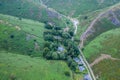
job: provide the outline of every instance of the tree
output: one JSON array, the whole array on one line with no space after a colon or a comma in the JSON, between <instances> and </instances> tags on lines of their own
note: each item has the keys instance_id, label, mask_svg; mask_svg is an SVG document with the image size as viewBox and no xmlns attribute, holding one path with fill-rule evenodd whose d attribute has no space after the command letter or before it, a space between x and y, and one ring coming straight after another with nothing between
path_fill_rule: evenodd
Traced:
<instances>
[{"instance_id":1,"label":"tree","mask_svg":"<svg viewBox=\"0 0 120 80\"><path fill-rule=\"evenodd\" d=\"M69 77L71 76L69 75L71 75L69 71L65 71L64 74Z\"/></svg>"},{"instance_id":2,"label":"tree","mask_svg":"<svg viewBox=\"0 0 120 80\"><path fill-rule=\"evenodd\" d=\"M45 28L48 29L52 29L53 27L53 26L47 23L46 22Z\"/></svg>"},{"instance_id":3,"label":"tree","mask_svg":"<svg viewBox=\"0 0 120 80\"><path fill-rule=\"evenodd\" d=\"M44 38L45 41L53 41L53 36L51 35L45 35Z\"/></svg>"},{"instance_id":4,"label":"tree","mask_svg":"<svg viewBox=\"0 0 120 80\"><path fill-rule=\"evenodd\" d=\"M45 57L47 58L45 59L49 59L47 60L52 59L52 57L51 52L48 52Z\"/></svg>"},{"instance_id":5,"label":"tree","mask_svg":"<svg viewBox=\"0 0 120 80\"><path fill-rule=\"evenodd\" d=\"M50 51L48 47L45 47L43 51L43 56L46 57L47 53L48 55Z\"/></svg>"},{"instance_id":6,"label":"tree","mask_svg":"<svg viewBox=\"0 0 120 80\"><path fill-rule=\"evenodd\" d=\"M63 38L66 39L70 39L71 37L69 34L64 32L62 35Z\"/></svg>"},{"instance_id":7,"label":"tree","mask_svg":"<svg viewBox=\"0 0 120 80\"><path fill-rule=\"evenodd\" d=\"M71 65L70 66L71 70L75 71L76 70L77 64L76 62L72 61Z\"/></svg>"},{"instance_id":8,"label":"tree","mask_svg":"<svg viewBox=\"0 0 120 80\"><path fill-rule=\"evenodd\" d=\"M59 55L59 59L64 60L66 59L64 58L66 58L64 53L60 53Z\"/></svg>"},{"instance_id":9,"label":"tree","mask_svg":"<svg viewBox=\"0 0 120 80\"><path fill-rule=\"evenodd\" d=\"M58 57L58 53L57 52L53 52L52 55L52 59L56 60L60 57Z\"/></svg>"},{"instance_id":10,"label":"tree","mask_svg":"<svg viewBox=\"0 0 120 80\"><path fill-rule=\"evenodd\" d=\"M68 66L70 66L72 61L73 61L71 57L69 56L68 55L67 60Z\"/></svg>"},{"instance_id":11,"label":"tree","mask_svg":"<svg viewBox=\"0 0 120 80\"><path fill-rule=\"evenodd\" d=\"M50 42L46 41L44 44L44 48L47 47L49 48L50 46Z\"/></svg>"},{"instance_id":12,"label":"tree","mask_svg":"<svg viewBox=\"0 0 120 80\"><path fill-rule=\"evenodd\" d=\"M74 36L74 31L70 30L69 32L70 36Z\"/></svg>"}]
</instances>

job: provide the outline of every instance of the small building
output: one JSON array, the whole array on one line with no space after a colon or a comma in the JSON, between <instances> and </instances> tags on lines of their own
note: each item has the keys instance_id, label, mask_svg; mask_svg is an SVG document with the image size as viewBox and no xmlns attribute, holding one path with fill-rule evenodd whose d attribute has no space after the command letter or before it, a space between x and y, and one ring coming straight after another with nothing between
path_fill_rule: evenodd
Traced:
<instances>
[{"instance_id":1,"label":"small building","mask_svg":"<svg viewBox=\"0 0 120 80\"><path fill-rule=\"evenodd\" d=\"M85 67L83 66L79 66L80 73L81 71L82 73L85 69Z\"/></svg>"},{"instance_id":2,"label":"small building","mask_svg":"<svg viewBox=\"0 0 120 80\"><path fill-rule=\"evenodd\" d=\"M63 46L59 46L58 49L59 52L63 52L65 50Z\"/></svg>"},{"instance_id":3,"label":"small building","mask_svg":"<svg viewBox=\"0 0 120 80\"><path fill-rule=\"evenodd\" d=\"M72 59L76 62L79 63L80 61L80 59L76 57L77 58Z\"/></svg>"},{"instance_id":4,"label":"small building","mask_svg":"<svg viewBox=\"0 0 120 80\"><path fill-rule=\"evenodd\" d=\"M91 79L89 74L85 74L84 76L84 80L93 80Z\"/></svg>"}]
</instances>

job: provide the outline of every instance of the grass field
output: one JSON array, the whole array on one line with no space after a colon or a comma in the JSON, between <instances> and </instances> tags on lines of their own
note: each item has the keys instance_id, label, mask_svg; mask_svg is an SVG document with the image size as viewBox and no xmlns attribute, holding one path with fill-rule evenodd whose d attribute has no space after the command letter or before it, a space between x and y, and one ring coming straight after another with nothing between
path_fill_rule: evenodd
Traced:
<instances>
[{"instance_id":1,"label":"grass field","mask_svg":"<svg viewBox=\"0 0 120 80\"><path fill-rule=\"evenodd\" d=\"M43 33L45 29L44 26L46 25L40 22L27 19L25 19L19 20L19 18L7 15L0 14L0 80L12 80L9 78L13 77L14 79L14 77L18 80L39 80L60 80L64 78L64 80L76 80L83 79L83 74L76 74L71 71L65 62L61 61L48 61L42 58L42 53L44 42L43 37ZM69 73L67 74L71 76L66 76L65 73ZM37 50L35 47L37 42ZM35 56L39 57L36 60ZM35 58L30 58L33 57ZM3 51L4 50L6 51ZM10 52L12 53L9 53ZM23 55L20 55L21 54ZM28 55L30 56L27 56ZM41 66L42 65L44 66Z\"/></svg>"},{"instance_id":2,"label":"grass field","mask_svg":"<svg viewBox=\"0 0 120 80\"><path fill-rule=\"evenodd\" d=\"M44 41L43 36L44 28L44 24L36 21L24 19L20 20L18 18L6 15L4 15L0 14L0 21L1 19L0 26L0 43L1 43L0 47L3 48L4 48L11 51L20 52L24 54L28 54L31 55L31 54L35 56L35 55L37 56L38 55L42 55L40 54L43 48Z\"/></svg>"},{"instance_id":3,"label":"grass field","mask_svg":"<svg viewBox=\"0 0 120 80\"><path fill-rule=\"evenodd\" d=\"M39 57L37 58L38 57L34 58L30 58L32 57L17 54L13 54L5 51L0 51L0 80L72 80L71 73L71 71L65 62L61 61L48 61L44 59ZM70 76L66 76L65 73L66 72L67 72L71 75Z\"/></svg>"},{"instance_id":4,"label":"grass field","mask_svg":"<svg viewBox=\"0 0 120 80\"><path fill-rule=\"evenodd\" d=\"M85 47L84 54L87 59L89 63L91 63L96 59L99 57L100 57L101 54L104 54L111 55L113 58L120 59L120 49L119 51L120 47L120 39L119 41L120 37L120 28L116 29L114 29L106 32L102 34L96 38L92 41ZM120 73L119 69L120 71L119 65L120 67L120 61L118 60L111 60L107 59L106 61L106 59L102 61L92 67L94 72L95 72L96 75L100 75L100 79L98 80L119 80L119 75L120 77L119 73Z\"/></svg>"},{"instance_id":5,"label":"grass field","mask_svg":"<svg viewBox=\"0 0 120 80\"><path fill-rule=\"evenodd\" d=\"M108 0L74 0L76 1L72 0L42 0L44 3L45 4L49 7L53 8L63 14L70 16L77 17L79 15L85 14L96 10L105 8L106 7L110 6L119 2L120 2L119 0L114 0L116 1L111 0L107 1Z\"/></svg>"},{"instance_id":6,"label":"grass field","mask_svg":"<svg viewBox=\"0 0 120 80\"><path fill-rule=\"evenodd\" d=\"M49 10L43 6L41 5L40 1L36 0L1 0L0 3L0 13L14 16L21 18L25 18L34 20L42 22L49 22L53 23L58 26L63 27L67 26L64 24L66 23L63 23L61 16L56 13Z\"/></svg>"}]
</instances>

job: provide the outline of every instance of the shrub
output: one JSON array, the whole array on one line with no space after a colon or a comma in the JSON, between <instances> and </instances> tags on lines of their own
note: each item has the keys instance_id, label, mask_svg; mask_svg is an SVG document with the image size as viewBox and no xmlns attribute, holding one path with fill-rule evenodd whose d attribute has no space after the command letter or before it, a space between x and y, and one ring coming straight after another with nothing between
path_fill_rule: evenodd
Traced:
<instances>
[{"instance_id":1,"label":"shrub","mask_svg":"<svg viewBox=\"0 0 120 80\"><path fill-rule=\"evenodd\" d=\"M52 59L56 60L59 59L58 53L57 52L53 52L52 55Z\"/></svg>"},{"instance_id":2,"label":"shrub","mask_svg":"<svg viewBox=\"0 0 120 80\"><path fill-rule=\"evenodd\" d=\"M70 72L69 71L65 71L64 74L69 77L71 76Z\"/></svg>"}]
</instances>

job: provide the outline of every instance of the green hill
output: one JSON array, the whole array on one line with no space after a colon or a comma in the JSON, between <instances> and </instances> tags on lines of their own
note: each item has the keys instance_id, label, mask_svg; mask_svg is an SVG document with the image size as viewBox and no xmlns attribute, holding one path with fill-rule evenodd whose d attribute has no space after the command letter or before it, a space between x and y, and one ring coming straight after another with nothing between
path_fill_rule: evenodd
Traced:
<instances>
[{"instance_id":1,"label":"green hill","mask_svg":"<svg viewBox=\"0 0 120 80\"><path fill-rule=\"evenodd\" d=\"M92 12L100 9L104 9L103 8L111 6L119 2L120 2L119 0L113 0L115 1L111 0L107 1L109 0L74 0L76 1L72 0L49 0L45 1L47 0L42 0L45 5L47 5L47 6L52 8L58 11L63 14L70 16L77 17L77 16Z\"/></svg>"},{"instance_id":2,"label":"green hill","mask_svg":"<svg viewBox=\"0 0 120 80\"><path fill-rule=\"evenodd\" d=\"M44 41L43 36L44 28L44 24L39 22L25 19L19 20L18 18L10 16L0 14L0 40L1 46L0 44L0 49L5 49L9 51L18 52L22 53L23 54L31 55L32 56L38 56L42 55L41 52L41 51L43 48Z\"/></svg>"},{"instance_id":3,"label":"green hill","mask_svg":"<svg viewBox=\"0 0 120 80\"><path fill-rule=\"evenodd\" d=\"M48 61L44 59L39 57L34 58L30 58L32 57L16 54L10 53L6 51L0 51L0 80L72 80L71 74L71 70L70 70L65 62L61 61ZM64 74L67 73L71 75L67 76Z\"/></svg>"},{"instance_id":4,"label":"green hill","mask_svg":"<svg viewBox=\"0 0 120 80\"><path fill-rule=\"evenodd\" d=\"M35 20L46 23L46 22L50 22L53 23L58 26L65 27L65 25L64 21L60 15L54 12L49 10L45 7L42 5L41 4L40 0L1 0L0 3L0 13L14 16L21 18L19 19L25 18Z\"/></svg>"},{"instance_id":5,"label":"green hill","mask_svg":"<svg viewBox=\"0 0 120 80\"><path fill-rule=\"evenodd\" d=\"M53 79L56 80L60 80L64 78L64 80L73 80L74 77L74 80L82 79L83 78L83 74L78 74L72 73L72 72L64 61L55 61L53 60L51 61L43 59L43 54L44 41L43 34L45 30L45 24L44 24L40 22L27 19L24 19L20 20L19 18L7 15L0 14L0 80L13 80L10 78L14 78L18 80L20 79L25 80L34 80L32 79L38 80L40 79L45 80L49 80ZM27 72L26 70L27 68ZM24 71L24 75L23 73ZM46 70L48 71L45 71Z\"/></svg>"},{"instance_id":6,"label":"green hill","mask_svg":"<svg viewBox=\"0 0 120 80\"><path fill-rule=\"evenodd\" d=\"M120 28L118 29L114 29L104 33L99 36L92 41L85 47L84 54L89 62L91 64L96 61L96 62L92 67L93 70L97 77L98 76L101 78L98 80L119 80L120 73L119 68L120 70L120 53L119 55L120 49L119 51L120 47L120 39L119 41L120 37ZM106 54L102 57L101 56L102 54Z\"/></svg>"}]
</instances>

